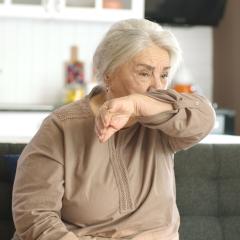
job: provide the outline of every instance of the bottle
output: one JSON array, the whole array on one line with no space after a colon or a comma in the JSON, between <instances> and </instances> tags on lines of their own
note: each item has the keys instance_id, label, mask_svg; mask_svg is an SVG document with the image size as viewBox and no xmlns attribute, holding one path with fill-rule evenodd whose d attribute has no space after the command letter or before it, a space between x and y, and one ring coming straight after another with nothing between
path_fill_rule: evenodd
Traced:
<instances>
[{"instance_id":1,"label":"bottle","mask_svg":"<svg viewBox=\"0 0 240 240\"><path fill-rule=\"evenodd\" d=\"M195 91L194 86L193 76L192 75L190 71L186 67L182 66L178 71L175 76L175 77L173 81L173 89L177 91L177 92L184 93L192 93Z\"/></svg>"},{"instance_id":2,"label":"bottle","mask_svg":"<svg viewBox=\"0 0 240 240\"><path fill-rule=\"evenodd\" d=\"M69 64L67 64L67 68L66 81L67 84L76 83L83 84L84 82L84 66L83 62L79 61L78 58L78 50L77 46L72 46L71 49L71 56Z\"/></svg>"},{"instance_id":3,"label":"bottle","mask_svg":"<svg viewBox=\"0 0 240 240\"><path fill-rule=\"evenodd\" d=\"M84 72L84 63L78 59L78 50L77 46L72 46L71 49L71 54L69 63L66 64L65 88L65 92L64 103L68 103L73 102L82 98L85 94L85 88L86 88Z\"/></svg>"}]
</instances>

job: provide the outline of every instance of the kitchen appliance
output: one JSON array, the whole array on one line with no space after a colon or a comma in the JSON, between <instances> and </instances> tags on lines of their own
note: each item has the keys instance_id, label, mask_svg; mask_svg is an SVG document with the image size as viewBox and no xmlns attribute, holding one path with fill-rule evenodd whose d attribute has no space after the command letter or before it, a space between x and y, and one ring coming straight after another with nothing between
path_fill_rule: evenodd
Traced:
<instances>
[{"instance_id":1,"label":"kitchen appliance","mask_svg":"<svg viewBox=\"0 0 240 240\"><path fill-rule=\"evenodd\" d=\"M216 119L214 128L212 132L210 133L217 134L222 134L235 135L235 119L236 113L234 110L226 109L215 109L216 115Z\"/></svg>"},{"instance_id":2,"label":"kitchen appliance","mask_svg":"<svg viewBox=\"0 0 240 240\"><path fill-rule=\"evenodd\" d=\"M214 26L218 24L224 13L224 11L227 0L196 0L198 1L192 0L146 0L145 3L145 18L160 23L176 25L210 25Z\"/></svg>"}]
</instances>

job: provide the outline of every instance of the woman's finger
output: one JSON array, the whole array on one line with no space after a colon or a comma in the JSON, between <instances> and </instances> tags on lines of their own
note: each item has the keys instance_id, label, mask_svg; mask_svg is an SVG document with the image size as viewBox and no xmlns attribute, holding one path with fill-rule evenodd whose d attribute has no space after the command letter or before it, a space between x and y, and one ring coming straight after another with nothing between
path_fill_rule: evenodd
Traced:
<instances>
[{"instance_id":1,"label":"woman's finger","mask_svg":"<svg viewBox=\"0 0 240 240\"><path fill-rule=\"evenodd\" d=\"M95 119L95 132L99 138L100 134L101 136L100 130L98 124L98 123Z\"/></svg>"},{"instance_id":2,"label":"woman's finger","mask_svg":"<svg viewBox=\"0 0 240 240\"><path fill-rule=\"evenodd\" d=\"M108 128L107 129L103 137L101 138L103 139L99 139L103 142L105 142L116 132L118 131L112 127L110 127Z\"/></svg>"},{"instance_id":3,"label":"woman's finger","mask_svg":"<svg viewBox=\"0 0 240 240\"><path fill-rule=\"evenodd\" d=\"M110 121L110 126L117 130L119 130L125 126L128 121L130 117L129 115L123 114L116 114L114 115L113 115Z\"/></svg>"},{"instance_id":4,"label":"woman's finger","mask_svg":"<svg viewBox=\"0 0 240 240\"><path fill-rule=\"evenodd\" d=\"M111 114L107 107L104 106L99 112L100 118L101 118L101 122L104 128L108 127L111 117Z\"/></svg>"},{"instance_id":5,"label":"woman's finger","mask_svg":"<svg viewBox=\"0 0 240 240\"><path fill-rule=\"evenodd\" d=\"M98 136L103 135L105 128L102 123L101 116L99 115L97 116L96 116L95 120L95 124L97 131Z\"/></svg>"},{"instance_id":6,"label":"woman's finger","mask_svg":"<svg viewBox=\"0 0 240 240\"><path fill-rule=\"evenodd\" d=\"M104 126L105 127L109 126L110 121L111 119L112 113L110 105L111 105L109 101L107 101L107 103L106 101L100 110L100 113L102 121L102 122Z\"/></svg>"}]
</instances>

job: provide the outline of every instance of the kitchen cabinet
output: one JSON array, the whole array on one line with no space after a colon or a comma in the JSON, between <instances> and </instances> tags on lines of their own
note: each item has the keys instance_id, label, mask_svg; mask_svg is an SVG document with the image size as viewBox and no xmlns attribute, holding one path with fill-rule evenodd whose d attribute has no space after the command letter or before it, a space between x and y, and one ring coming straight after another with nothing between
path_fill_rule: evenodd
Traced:
<instances>
[{"instance_id":1,"label":"kitchen cabinet","mask_svg":"<svg viewBox=\"0 0 240 240\"><path fill-rule=\"evenodd\" d=\"M12 4L17 4L32 5L41 5L41 0L33 0L35 1L31 0L12 0Z\"/></svg>"},{"instance_id":2,"label":"kitchen cabinet","mask_svg":"<svg viewBox=\"0 0 240 240\"><path fill-rule=\"evenodd\" d=\"M144 0L0 0L0 17L11 17L30 18L64 20L92 21L108 22L112 22L128 18L144 18Z\"/></svg>"},{"instance_id":3,"label":"kitchen cabinet","mask_svg":"<svg viewBox=\"0 0 240 240\"><path fill-rule=\"evenodd\" d=\"M13 18L17 17L30 18L40 18L45 19L50 17L50 0L49 1L41 0L3 0L3 2L0 6L0 18L3 17L9 17Z\"/></svg>"}]
</instances>

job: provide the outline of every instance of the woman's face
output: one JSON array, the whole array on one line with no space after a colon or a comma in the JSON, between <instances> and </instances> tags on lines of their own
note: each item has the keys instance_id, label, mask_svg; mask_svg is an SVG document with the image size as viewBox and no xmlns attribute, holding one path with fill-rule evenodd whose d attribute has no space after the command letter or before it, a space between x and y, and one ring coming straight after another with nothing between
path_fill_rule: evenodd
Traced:
<instances>
[{"instance_id":1,"label":"woman's face","mask_svg":"<svg viewBox=\"0 0 240 240\"><path fill-rule=\"evenodd\" d=\"M112 98L120 97L135 93L144 93L150 90L159 89L165 89L167 86L169 70L170 70L170 60L168 52L165 49L157 47L156 45L152 45L152 46L145 49L139 53L129 61L120 66L111 74L107 75L106 82L109 89L109 97Z\"/></svg>"}]
</instances>

